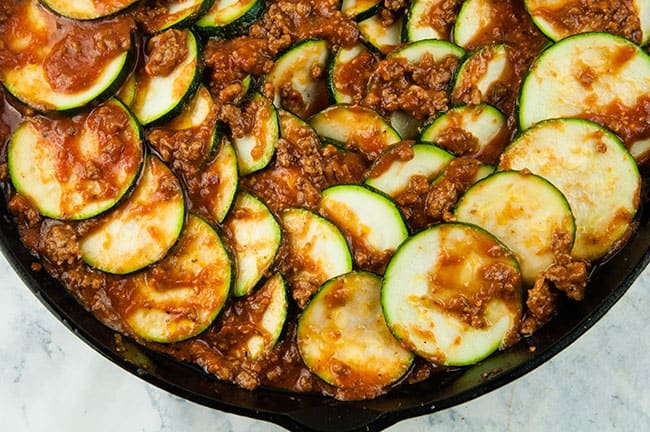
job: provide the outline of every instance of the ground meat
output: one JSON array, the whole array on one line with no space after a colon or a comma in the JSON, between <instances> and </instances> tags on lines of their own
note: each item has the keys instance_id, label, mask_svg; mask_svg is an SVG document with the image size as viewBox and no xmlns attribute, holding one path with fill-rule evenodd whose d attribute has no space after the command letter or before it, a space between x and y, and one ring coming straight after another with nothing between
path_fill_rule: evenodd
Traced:
<instances>
[{"instance_id":1,"label":"ground meat","mask_svg":"<svg viewBox=\"0 0 650 432\"><path fill-rule=\"evenodd\" d=\"M206 158L209 151L209 142L211 138L211 134L209 130L205 130L203 134L195 129L176 130L157 128L148 130L147 137L151 145L158 152L162 159L166 162L177 172L189 177L196 174L201 167L201 162Z\"/></svg>"},{"instance_id":2,"label":"ground meat","mask_svg":"<svg viewBox=\"0 0 650 432\"><path fill-rule=\"evenodd\" d=\"M433 220L438 221L449 218L452 210L461 196L473 183L481 164L478 160L470 158L456 158L447 165L439 180L433 183L426 200L426 212Z\"/></svg>"},{"instance_id":3,"label":"ground meat","mask_svg":"<svg viewBox=\"0 0 650 432\"><path fill-rule=\"evenodd\" d=\"M180 64L185 60L189 53L187 45L187 33L178 30L172 29L151 38L147 44L147 50L148 56L145 65L145 71L151 76L167 76Z\"/></svg>"},{"instance_id":4,"label":"ground meat","mask_svg":"<svg viewBox=\"0 0 650 432\"><path fill-rule=\"evenodd\" d=\"M33 228L39 225L43 219L38 211L27 198L19 194L15 194L9 199L8 206L9 211L17 218L17 222L21 225L25 225L29 228Z\"/></svg>"},{"instance_id":5,"label":"ground meat","mask_svg":"<svg viewBox=\"0 0 650 432\"><path fill-rule=\"evenodd\" d=\"M434 28L438 34L443 35L443 37L450 40L451 38L451 30L456 19L459 10L463 0L441 0L432 4L427 14L422 17L420 25L426 24Z\"/></svg>"},{"instance_id":6,"label":"ground meat","mask_svg":"<svg viewBox=\"0 0 650 432\"><path fill-rule=\"evenodd\" d=\"M64 264L71 264L80 259L81 253L79 249L78 240L75 231L70 225L57 223L45 223L41 229L41 240L40 251L45 258L58 266Z\"/></svg>"},{"instance_id":7,"label":"ground meat","mask_svg":"<svg viewBox=\"0 0 650 432\"><path fill-rule=\"evenodd\" d=\"M527 313L521 327L521 333L525 335L529 335L550 320L556 313L559 297L559 293L551 288L546 279L542 277L536 279L534 287L527 292L526 309Z\"/></svg>"},{"instance_id":8,"label":"ground meat","mask_svg":"<svg viewBox=\"0 0 650 432\"><path fill-rule=\"evenodd\" d=\"M413 65L403 58L391 57L385 59L379 63L371 78L372 85L362 104L378 111L384 115L397 111L403 111L418 119L423 119L447 109L449 101L447 91L448 87L458 63L457 57L449 56L436 63L430 54L425 54L418 65Z\"/></svg>"}]
</instances>

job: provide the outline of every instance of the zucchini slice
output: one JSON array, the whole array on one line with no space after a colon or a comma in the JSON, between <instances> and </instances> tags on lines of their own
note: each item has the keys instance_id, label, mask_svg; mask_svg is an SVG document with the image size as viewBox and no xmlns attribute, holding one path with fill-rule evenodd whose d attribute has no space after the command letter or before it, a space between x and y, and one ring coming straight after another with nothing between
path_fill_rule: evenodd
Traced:
<instances>
[{"instance_id":1,"label":"zucchini slice","mask_svg":"<svg viewBox=\"0 0 650 432\"><path fill-rule=\"evenodd\" d=\"M447 41L431 39L426 39L410 43L401 48L390 53L390 58L402 58L406 60L411 64L416 65L420 63L425 55L431 55L434 61L438 62L448 57L454 57L460 60L465 54L464 49L459 46Z\"/></svg>"},{"instance_id":2,"label":"zucchini slice","mask_svg":"<svg viewBox=\"0 0 650 432\"><path fill-rule=\"evenodd\" d=\"M482 47L469 55L461 65L457 73L453 87L451 99L453 104L477 104L484 102L495 104L504 98L503 91L510 86L515 69L510 59L509 48L506 44L496 44ZM518 90L512 89L513 94Z\"/></svg>"},{"instance_id":3,"label":"zucchini slice","mask_svg":"<svg viewBox=\"0 0 650 432\"><path fill-rule=\"evenodd\" d=\"M371 159L375 159L386 147L401 141L401 137L386 120L373 110L357 105L338 104L327 108L311 117L308 122L321 137L339 143L348 150L359 150Z\"/></svg>"},{"instance_id":4,"label":"zucchini slice","mask_svg":"<svg viewBox=\"0 0 650 432\"><path fill-rule=\"evenodd\" d=\"M184 198L180 182L166 166L156 156L148 156L144 168L143 174L133 192L121 205L98 219L96 225L80 239L80 248L83 260L88 264L102 271L115 274L127 274L141 269L162 259L179 238L185 219L185 207Z\"/></svg>"},{"instance_id":5,"label":"zucchini slice","mask_svg":"<svg viewBox=\"0 0 650 432\"><path fill-rule=\"evenodd\" d=\"M200 17L204 15L216 0L160 0L149 4L144 4L136 10L135 18L148 34L153 34L158 33L171 28L185 28L189 27ZM142 14L144 19L139 19Z\"/></svg>"},{"instance_id":6,"label":"zucchini slice","mask_svg":"<svg viewBox=\"0 0 650 432\"><path fill-rule=\"evenodd\" d=\"M636 163L614 134L594 123L577 119L558 119L545 121L524 132L503 154L498 168L502 170L528 170L547 179L565 195L574 214L576 226L576 235L572 255L578 259L593 260L606 254L616 242L624 236L639 206L641 181Z\"/></svg>"},{"instance_id":7,"label":"zucchini slice","mask_svg":"<svg viewBox=\"0 0 650 432\"><path fill-rule=\"evenodd\" d=\"M280 273L275 273L272 277L268 279L256 293L246 298L244 308L249 307L253 313L250 314L256 318L255 327L256 333L248 338L246 342L246 351L249 358L254 361L274 346L280 337L286 320L288 305L288 301L285 282L284 279ZM260 304L265 306L263 311L258 310Z\"/></svg>"},{"instance_id":8,"label":"zucchini slice","mask_svg":"<svg viewBox=\"0 0 650 432\"><path fill-rule=\"evenodd\" d=\"M497 109L490 105L481 104L479 105L466 105L454 108L442 114L429 124L423 128L419 138L421 142L433 143L459 156L473 157L487 164L495 164L503 150L509 142L510 136L505 116Z\"/></svg>"},{"instance_id":9,"label":"zucchini slice","mask_svg":"<svg viewBox=\"0 0 650 432\"><path fill-rule=\"evenodd\" d=\"M114 96L121 100L128 108L132 105L135 99L136 87L136 79L135 74L132 73L124 82Z\"/></svg>"},{"instance_id":10,"label":"zucchini slice","mask_svg":"<svg viewBox=\"0 0 650 432\"><path fill-rule=\"evenodd\" d=\"M398 110L390 113L389 121L392 126L404 140L414 140L418 137L421 127L425 124L425 119L417 119L404 111Z\"/></svg>"},{"instance_id":11,"label":"zucchini slice","mask_svg":"<svg viewBox=\"0 0 650 432\"><path fill-rule=\"evenodd\" d=\"M330 100L336 103L351 103L361 101L364 95L372 72L378 61L376 54L370 51L364 43L358 43L350 48L341 47L329 61L328 70L328 93Z\"/></svg>"},{"instance_id":12,"label":"zucchini slice","mask_svg":"<svg viewBox=\"0 0 650 432\"><path fill-rule=\"evenodd\" d=\"M221 137L221 128L217 120L217 108L208 89L201 84L192 98L178 115L163 125L151 128L147 131L147 137L150 144L161 156L163 160L175 169L180 165L183 173L196 170L196 166L202 166L207 159L212 155L217 144Z\"/></svg>"},{"instance_id":13,"label":"zucchini slice","mask_svg":"<svg viewBox=\"0 0 650 432\"><path fill-rule=\"evenodd\" d=\"M323 190L320 205L320 213L333 222L345 233L354 251L366 251L380 259L386 258L394 252L397 248L408 236L408 231L401 213L393 201L385 196L360 185L336 185ZM354 258L359 262L359 255Z\"/></svg>"},{"instance_id":14,"label":"zucchini slice","mask_svg":"<svg viewBox=\"0 0 650 432\"><path fill-rule=\"evenodd\" d=\"M345 15L358 21L368 18L378 12L382 2L381 0L342 0L340 9Z\"/></svg>"},{"instance_id":15,"label":"zucchini slice","mask_svg":"<svg viewBox=\"0 0 650 432\"><path fill-rule=\"evenodd\" d=\"M232 264L222 239L210 225L196 216L190 215L177 244L164 259L146 270L127 279L124 293L129 303L123 312L125 320L134 333L143 339L163 343L173 343L193 337L204 331L211 324L222 309L227 300L232 280ZM119 305L119 298L114 300Z\"/></svg>"},{"instance_id":16,"label":"zucchini slice","mask_svg":"<svg viewBox=\"0 0 650 432\"><path fill-rule=\"evenodd\" d=\"M640 22L642 36L640 45L646 46L650 40L650 1L646 0L632 0L632 3L637 12Z\"/></svg>"},{"instance_id":17,"label":"zucchini slice","mask_svg":"<svg viewBox=\"0 0 650 432\"><path fill-rule=\"evenodd\" d=\"M577 117L595 121L619 134L628 149L640 138L647 138L650 126L647 121L639 119L639 112L645 112L650 88L650 56L632 42L617 36L601 33L586 33L568 37L553 45L542 54L532 66L522 85L519 102L519 120L521 128L526 129L541 120L564 117Z\"/></svg>"},{"instance_id":18,"label":"zucchini slice","mask_svg":"<svg viewBox=\"0 0 650 432\"><path fill-rule=\"evenodd\" d=\"M281 215L281 222L288 244L289 250L285 272L293 289L294 297L298 302L299 306L303 307L309 298L323 283L332 278L352 271L352 257L344 236L336 226L317 214L305 209L292 208L284 211Z\"/></svg>"},{"instance_id":19,"label":"zucchini slice","mask_svg":"<svg viewBox=\"0 0 650 432\"><path fill-rule=\"evenodd\" d=\"M513 251L520 265L524 283L532 287L537 275L554 262L553 252L550 247L554 235L565 235L573 241L575 234L575 225L570 206L563 194L548 181L537 175L515 171L501 171L486 178L473 185L462 197L454 212L458 221L471 223L483 228L497 237Z\"/></svg>"},{"instance_id":20,"label":"zucchini slice","mask_svg":"<svg viewBox=\"0 0 650 432\"><path fill-rule=\"evenodd\" d=\"M465 0L462 5L457 17L454 27L453 36L455 43L464 48L469 48L477 37L483 33L484 29L489 26L493 19L496 12L492 5L493 0Z\"/></svg>"},{"instance_id":21,"label":"zucchini slice","mask_svg":"<svg viewBox=\"0 0 650 432\"><path fill-rule=\"evenodd\" d=\"M69 119L54 120L43 117L28 118L18 126L8 144L8 167L12 183L18 193L24 196L45 216L58 219L77 220L93 217L115 206L131 187L137 178L142 166L144 149L139 126L126 107L118 100L113 98L89 112ZM72 135L62 131L76 130Z\"/></svg>"},{"instance_id":22,"label":"zucchini slice","mask_svg":"<svg viewBox=\"0 0 650 432\"><path fill-rule=\"evenodd\" d=\"M277 59L271 71L265 78L265 83L273 86L274 92L273 102L276 107L285 109L305 119L328 106L328 101L325 78L329 49L325 40L306 40L295 45ZM315 76L315 72L320 73Z\"/></svg>"},{"instance_id":23,"label":"zucchini slice","mask_svg":"<svg viewBox=\"0 0 650 432\"><path fill-rule=\"evenodd\" d=\"M634 29L623 29L630 23L621 22L620 28L616 28L616 13L638 17L641 26L640 30L644 29L639 7L647 6L647 0L624 2L589 3L573 1L543 0L524 0L524 4L533 21L540 31L554 41L557 41L575 34L596 31L613 33L630 37ZM629 35L625 35L625 30L628 30ZM642 40L636 40L640 44Z\"/></svg>"},{"instance_id":24,"label":"zucchini slice","mask_svg":"<svg viewBox=\"0 0 650 432\"><path fill-rule=\"evenodd\" d=\"M297 330L297 342L299 351L305 364L312 372L331 385L344 389L358 389L360 394L379 394L384 389L399 380L410 368L414 358L412 353L404 349L391 333L386 325L382 312L380 301L380 292L381 280L377 275L363 272L353 272L338 277L326 283L311 301L299 318Z\"/></svg>"},{"instance_id":25,"label":"zucchini slice","mask_svg":"<svg viewBox=\"0 0 650 432\"><path fill-rule=\"evenodd\" d=\"M445 0L414 0L410 4L404 25L403 34L403 40L409 42L427 39L433 39L450 40L451 36L451 30L453 23L448 20L449 8L459 9L460 1L456 1L458 7L449 3L455 3Z\"/></svg>"},{"instance_id":26,"label":"zucchini slice","mask_svg":"<svg viewBox=\"0 0 650 432\"><path fill-rule=\"evenodd\" d=\"M409 142L405 142L387 148L375 162L366 175L365 184L370 186L394 198L405 191L409 186L410 179L415 176L423 176L431 180L439 175L446 165L453 159L452 155L436 146L428 144L413 144Z\"/></svg>"},{"instance_id":27,"label":"zucchini slice","mask_svg":"<svg viewBox=\"0 0 650 432\"><path fill-rule=\"evenodd\" d=\"M50 9L60 15L77 20L92 20L113 15L124 10L139 0L41 0L42 3Z\"/></svg>"},{"instance_id":28,"label":"zucchini slice","mask_svg":"<svg viewBox=\"0 0 650 432\"><path fill-rule=\"evenodd\" d=\"M231 211L224 223L224 228L230 240L236 258L237 268L234 291L234 295L238 297L250 294L274 261L281 242L282 235L280 226L271 212L265 204L249 193L241 191L238 195Z\"/></svg>"},{"instance_id":29,"label":"zucchini slice","mask_svg":"<svg viewBox=\"0 0 650 432\"><path fill-rule=\"evenodd\" d=\"M186 179L187 191L194 206L192 210L203 216L212 223L222 223L233 204L238 189L239 179L237 155L233 146L227 138L223 138L221 146L216 155L196 176Z\"/></svg>"},{"instance_id":30,"label":"zucchini slice","mask_svg":"<svg viewBox=\"0 0 650 432\"><path fill-rule=\"evenodd\" d=\"M280 131L277 111L272 102L267 98L256 92L251 100L249 108L253 108L255 111L254 125L252 131L241 137L233 137L233 143L237 153L239 169L240 174L243 176L265 168L269 163L274 155Z\"/></svg>"},{"instance_id":31,"label":"zucchini slice","mask_svg":"<svg viewBox=\"0 0 650 432\"><path fill-rule=\"evenodd\" d=\"M379 14L376 14L358 23L358 27L365 40L372 46L380 52L384 54L388 54L400 45L401 41L402 23L402 18L397 19L394 23L387 27L383 25Z\"/></svg>"},{"instance_id":32,"label":"zucchini slice","mask_svg":"<svg viewBox=\"0 0 650 432\"><path fill-rule=\"evenodd\" d=\"M194 25L203 33L227 38L232 37L242 32L254 22L261 17L266 7L265 0L215 0L213 4L210 8Z\"/></svg>"},{"instance_id":33,"label":"zucchini slice","mask_svg":"<svg viewBox=\"0 0 650 432\"><path fill-rule=\"evenodd\" d=\"M435 225L415 235L401 246L389 263L381 289L381 301L387 324L402 344L431 362L451 366L460 366L476 363L500 348L504 348L516 341L522 312L522 281L517 262L510 251L492 235L475 226L457 223Z\"/></svg>"},{"instance_id":34,"label":"zucchini slice","mask_svg":"<svg viewBox=\"0 0 650 432\"><path fill-rule=\"evenodd\" d=\"M136 94L131 108L143 126L163 122L177 115L193 95L199 84L201 73L200 47L197 39L191 31L171 29L152 37L148 43L149 59L163 56L166 49L174 49L176 43L186 45L187 53L184 58L178 60L170 71L166 65L160 68L149 67L149 62L143 63L137 72L136 81Z\"/></svg>"},{"instance_id":35,"label":"zucchini slice","mask_svg":"<svg viewBox=\"0 0 650 432\"><path fill-rule=\"evenodd\" d=\"M87 23L76 23L49 12L35 0L27 0L13 9L5 28L20 28L21 32L9 32L4 37L6 43L4 47L11 61L5 61L0 69L0 80L10 94L36 111L74 111L95 101L106 99L117 90L128 76L134 55L134 44L132 40L131 27L127 20L100 21ZM77 53L73 50L82 50Z\"/></svg>"}]
</instances>

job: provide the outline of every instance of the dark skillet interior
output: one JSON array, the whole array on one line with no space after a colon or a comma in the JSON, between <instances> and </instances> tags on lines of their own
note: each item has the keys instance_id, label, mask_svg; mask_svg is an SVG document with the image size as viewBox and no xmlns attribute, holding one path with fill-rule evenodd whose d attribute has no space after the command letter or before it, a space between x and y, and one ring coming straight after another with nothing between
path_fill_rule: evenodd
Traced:
<instances>
[{"instance_id":1,"label":"dark skillet interior","mask_svg":"<svg viewBox=\"0 0 650 432\"><path fill-rule=\"evenodd\" d=\"M204 405L229 412L270 421L296 431L329 431L380 430L402 419L435 412L472 399L512 381L543 363L567 346L594 324L625 292L650 261L650 231L647 208L640 214L639 227L627 245L615 256L597 269L590 283L587 297L582 303L567 303L556 318L530 338L505 351L492 356L478 365L439 375L417 385L405 385L378 399L359 402L340 402L327 397L297 394L262 388L251 392L218 380L198 369L142 347L124 338L124 349L117 350L114 332L98 321L68 294L63 286L44 272L31 271L33 258L20 241L3 199L0 211L5 221L0 228L0 244L4 254L25 283L46 307L72 331L99 352L123 368L149 382L174 394Z\"/></svg>"}]
</instances>

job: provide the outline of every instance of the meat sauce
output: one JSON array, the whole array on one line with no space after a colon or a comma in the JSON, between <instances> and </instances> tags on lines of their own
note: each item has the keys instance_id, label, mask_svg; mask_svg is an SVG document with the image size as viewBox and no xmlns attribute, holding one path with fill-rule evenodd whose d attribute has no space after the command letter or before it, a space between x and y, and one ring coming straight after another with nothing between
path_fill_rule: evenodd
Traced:
<instances>
[{"instance_id":1,"label":"meat sauce","mask_svg":"<svg viewBox=\"0 0 650 432\"><path fill-rule=\"evenodd\" d=\"M126 277L107 274L89 267L80 259L79 238L96 227L96 221L69 222L44 219L30 203L10 187L5 160L0 167L8 208L15 218L23 242L39 258L45 271L61 281L89 311L111 328L182 361L195 363L210 373L250 390L262 384L296 391L324 393L344 399L373 397L388 389L373 389L372 394L337 390L310 373L301 360L296 343L296 309L303 307L315 288L310 281L291 287L297 308L291 308L287 326L280 343L254 361L245 356L242 343L258 331L257 326L269 298L263 291L242 299L230 300L213 325L195 338L171 344L161 344L140 340L122 319L120 309L128 309L130 298ZM253 131L255 106L242 104L249 76L256 80L271 70L274 57L297 41L323 37L332 49L353 47L361 39L357 24L338 11L338 0L270 0L263 16L242 35L229 40L212 38L206 42L204 80L216 105L210 115L224 122L231 136L241 136ZM72 91L95 77L106 60L129 41L136 19L143 28L155 27L156 13L144 13L140 10L89 24L59 18L29 0L0 3L0 70L17 67L45 55L37 47L52 47L45 62L49 82L60 91ZM372 146L372 136L360 136L357 151L345 152L331 145L323 145L311 129L282 122L283 134L276 147L276 156L267 169L241 179L240 187L261 199L277 215L290 206L318 210L321 191L334 184L361 183L368 168L380 151ZM447 89L459 60L450 57L436 63L426 56L416 67L395 59L380 60L373 54L367 54L341 72L349 84L343 91L359 104L371 107L386 115L399 110L426 121L450 106ZM472 158L458 158L449 165L438 182L431 184L427 178L413 177L404 193L396 199L413 231L453 217L451 209L476 176L481 163ZM570 259L566 251L566 239L555 238L556 264L541 276L525 297L525 314L520 333L529 334L555 315L560 294L579 300L584 296L588 267ZM511 48L514 71L506 83L516 90L526 70L547 40L534 26L519 1L494 1L492 26L469 44L470 50L491 43L507 43ZM196 174L208 156L204 143L193 147L190 140L204 141L203 130L176 134L162 129L147 129L147 136L153 148L188 185L194 181L197 193L187 195L189 209L204 207ZM482 273L489 289L475 299L450 299L444 309L480 329L480 309L490 296L508 298L515 275L491 267ZM183 42L173 30L167 40L151 38L140 41L139 46L149 54L140 56L151 74L164 74L186 56ZM43 121L10 97L8 103L1 103L0 140L5 144L20 115ZM390 255L377 256L366 248L359 237L348 234L358 268L382 272ZM448 35L461 1L443 1L426 16L438 30ZM10 38L23 36L28 8L34 7L44 14L46 25L21 49L12 48ZM648 137L648 129L638 119L647 119L650 101L642 101L639 113L630 113L630 119L617 132L623 136ZM284 244L272 270L285 270L290 276L295 269L309 265ZM418 359L405 381L418 382L446 369ZM381 19L388 25L400 16L407 4L403 1L387 1ZM509 117L510 133L516 131L514 91L501 106ZM408 152L400 152L396 157L409 158ZM143 3L154 8L156 1Z\"/></svg>"}]
</instances>

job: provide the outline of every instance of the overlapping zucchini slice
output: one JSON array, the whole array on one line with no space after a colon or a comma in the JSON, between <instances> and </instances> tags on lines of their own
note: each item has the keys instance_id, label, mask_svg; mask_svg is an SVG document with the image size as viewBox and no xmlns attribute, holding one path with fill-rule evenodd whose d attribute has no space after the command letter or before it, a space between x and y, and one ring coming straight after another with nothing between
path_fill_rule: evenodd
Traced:
<instances>
[{"instance_id":1,"label":"overlapping zucchini slice","mask_svg":"<svg viewBox=\"0 0 650 432\"><path fill-rule=\"evenodd\" d=\"M451 223L437 225L414 235L401 246L388 264L381 289L381 301L387 324L402 344L428 360L438 364L458 366L476 363L501 347L505 347L517 339L522 310L522 282L517 261L511 252L493 236L478 227L466 224Z\"/></svg>"},{"instance_id":2,"label":"overlapping zucchini slice","mask_svg":"<svg viewBox=\"0 0 650 432\"><path fill-rule=\"evenodd\" d=\"M126 280L124 289L128 291L129 306L124 309L124 319L135 334L144 339L164 343L174 343L194 336L205 330L213 321L226 303L230 289L233 276L231 261L226 248L217 232L207 223L194 215L190 215L177 244L164 259L146 270L131 276Z\"/></svg>"},{"instance_id":3,"label":"overlapping zucchini slice","mask_svg":"<svg viewBox=\"0 0 650 432\"><path fill-rule=\"evenodd\" d=\"M138 177L142 165L144 148L137 122L121 102L113 98L89 112L70 119L53 120L43 117L32 117L22 122L14 132L9 143L7 156L10 178L17 192L24 196L45 216L58 219L77 220L93 217L115 206L129 190ZM76 132L67 134L70 129Z\"/></svg>"},{"instance_id":4,"label":"overlapping zucchini slice","mask_svg":"<svg viewBox=\"0 0 650 432\"><path fill-rule=\"evenodd\" d=\"M378 51L384 54L388 54L401 44L401 40L402 24L403 20L401 17L388 26L384 26L379 13L365 19L358 23L359 30L366 42L368 43Z\"/></svg>"},{"instance_id":5,"label":"overlapping zucchini slice","mask_svg":"<svg viewBox=\"0 0 650 432\"><path fill-rule=\"evenodd\" d=\"M55 12L66 17L79 20L92 20L104 17L110 16L124 10L139 0L41 0L43 4Z\"/></svg>"},{"instance_id":6,"label":"overlapping zucchini slice","mask_svg":"<svg viewBox=\"0 0 650 432\"><path fill-rule=\"evenodd\" d=\"M20 28L20 31L8 33L5 37L8 43L2 48L11 53L12 62L4 62L0 70L0 80L7 90L19 100L37 111L72 111L98 100L106 98L117 90L128 75L134 52L130 26L124 21L118 21L112 25L105 22L97 22L77 24L74 32L70 32L71 22L48 11L35 0L29 0L16 7L6 26ZM33 46L40 46L37 51Z\"/></svg>"},{"instance_id":7,"label":"overlapping zucchini slice","mask_svg":"<svg viewBox=\"0 0 650 432\"><path fill-rule=\"evenodd\" d=\"M186 28L191 26L195 21L206 13L216 0L160 0L150 5L143 3L142 8L147 18L139 22L148 33L153 34L172 28ZM137 12L135 17L138 18Z\"/></svg>"},{"instance_id":8,"label":"overlapping zucchini slice","mask_svg":"<svg viewBox=\"0 0 650 432\"><path fill-rule=\"evenodd\" d=\"M215 0L210 9L196 22L196 26L202 33L224 37L232 37L242 32L260 17L266 8L266 4L265 0Z\"/></svg>"}]
</instances>

